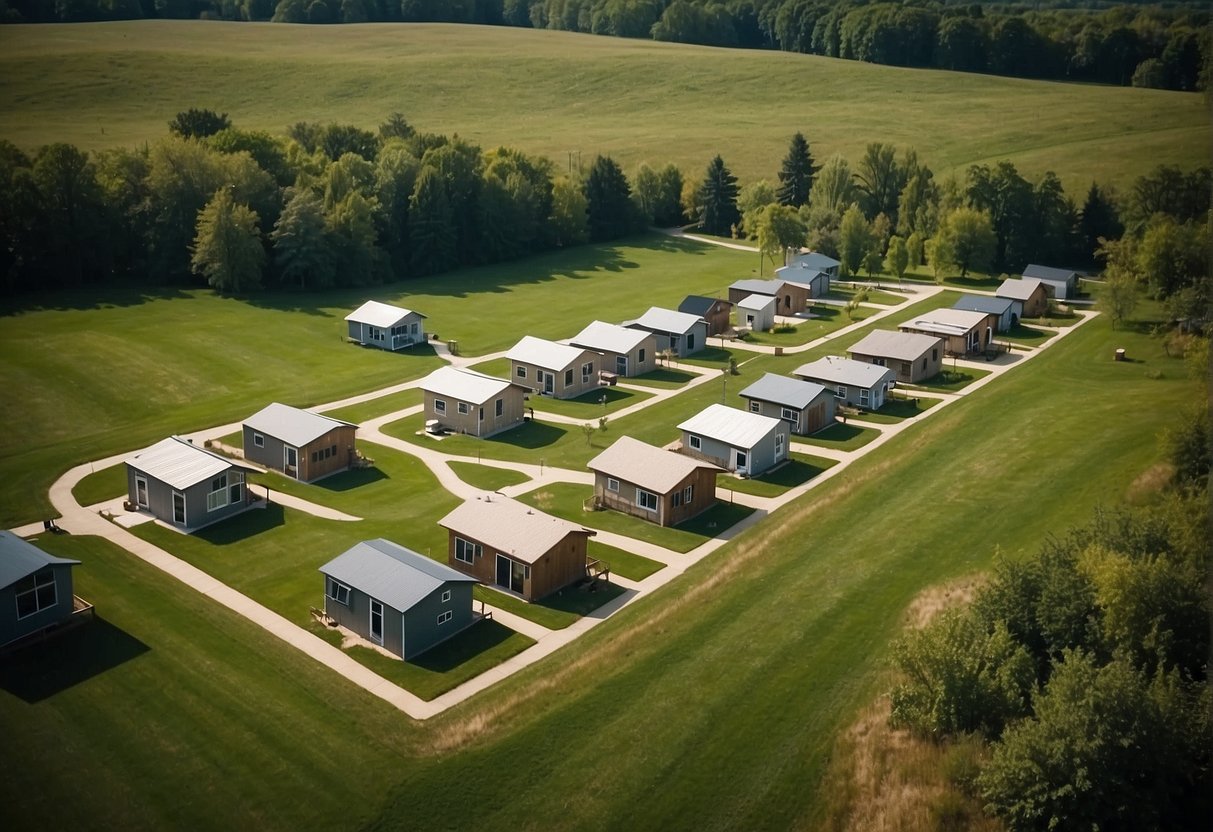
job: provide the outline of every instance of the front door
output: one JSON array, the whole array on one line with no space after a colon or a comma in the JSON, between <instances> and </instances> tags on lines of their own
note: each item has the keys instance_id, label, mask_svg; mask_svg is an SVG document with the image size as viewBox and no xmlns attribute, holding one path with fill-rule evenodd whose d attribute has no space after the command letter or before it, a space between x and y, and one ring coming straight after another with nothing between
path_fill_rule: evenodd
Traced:
<instances>
[{"instance_id":1,"label":"front door","mask_svg":"<svg viewBox=\"0 0 1213 832\"><path fill-rule=\"evenodd\" d=\"M284 473L292 477L298 478L298 452L296 448L288 446L284 446Z\"/></svg>"},{"instance_id":2,"label":"front door","mask_svg":"<svg viewBox=\"0 0 1213 832\"><path fill-rule=\"evenodd\" d=\"M496 565L496 584L517 593L522 594L525 588L524 582L526 577L527 569L526 565L498 553Z\"/></svg>"},{"instance_id":3,"label":"front door","mask_svg":"<svg viewBox=\"0 0 1213 832\"><path fill-rule=\"evenodd\" d=\"M148 497L148 489L146 479L137 476L135 479L136 493L136 504L145 508L149 506Z\"/></svg>"},{"instance_id":4,"label":"front door","mask_svg":"<svg viewBox=\"0 0 1213 832\"><path fill-rule=\"evenodd\" d=\"M498 553L496 563L496 570L495 583L499 586L508 588L510 581L510 559Z\"/></svg>"},{"instance_id":5,"label":"front door","mask_svg":"<svg viewBox=\"0 0 1213 832\"><path fill-rule=\"evenodd\" d=\"M554 384L555 376L551 373L545 373L543 380L543 393L550 395L554 393Z\"/></svg>"},{"instance_id":6,"label":"front door","mask_svg":"<svg viewBox=\"0 0 1213 832\"><path fill-rule=\"evenodd\" d=\"M626 356L619 355L616 359L616 373L620 376L627 376L627 370L628 360Z\"/></svg>"},{"instance_id":7,"label":"front door","mask_svg":"<svg viewBox=\"0 0 1213 832\"><path fill-rule=\"evenodd\" d=\"M383 644L383 606L379 601L371 600L369 606L370 613L369 628L369 634L372 641L379 644Z\"/></svg>"},{"instance_id":8,"label":"front door","mask_svg":"<svg viewBox=\"0 0 1213 832\"><path fill-rule=\"evenodd\" d=\"M184 495L178 492L173 492L172 496L173 514L173 523L183 526L187 524L186 505Z\"/></svg>"},{"instance_id":9,"label":"front door","mask_svg":"<svg viewBox=\"0 0 1213 832\"><path fill-rule=\"evenodd\" d=\"M735 468L738 473L746 473L748 464L748 454L740 450L735 450Z\"/></svg>"}]
</instances>

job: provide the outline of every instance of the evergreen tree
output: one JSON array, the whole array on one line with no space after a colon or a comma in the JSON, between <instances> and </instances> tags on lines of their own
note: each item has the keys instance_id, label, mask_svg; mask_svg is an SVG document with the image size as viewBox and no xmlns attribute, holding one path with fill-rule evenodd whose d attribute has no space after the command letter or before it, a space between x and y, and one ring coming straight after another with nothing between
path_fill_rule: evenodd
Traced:
<instances>
[{"instance_id":1,"label":"evergreen tree","mask_svg":"<svg viewBox=\"0 0 1213 832\"><path fill-rule=\"evenodd\" d=\"M417 274L430 274L451 268L456 263L456 236L451 207L441 174L433 167L423 166L410 201L408 219L412 266Z\"/></svg>"},{"instance_id":2,"label":"evergreen tree","mask_svg":"<svg viewBox=\"0 0 1213 832\"><path fill-rule=\"evenodd\" d=\"M585 184L585 193L588 219L589 239L594 242L616 239L630 233L638 227L638 220L635 208L631 201L628 180L619 166L609 157L597 156Z\"/></svg>"},{"instance_id":3,"label":"evergreen tree","mask_svg":"<svg viewBox=\"0 0 1213 832\"><path fill-rule=\"evenodd\" d=\"M1100 248L1100 238L1111 239L1119 238L1125 232L1114 204L1106 192L1093 182L1088 192L1087 198L1081 211L1079 225L1085 257L1093 262L1094 253Z\"/></svg>"},{"instance_id":4,"label":"evergreen tree","mask_svg":"<svg viewBox=\"0 0 1213 832\"><path fill-rule=\"evenodd\" d=\"M702 187L702 203L699 226L700 230L706 233L719 236L730 236L733 228L740 220L737 204L738 189L737 180L726 167L721 156L717 155L709 165Z\"/></svg>"},{"instance_id":5,"label":"evergreen tree","mask_svg":"<svg viewBox=\"0 0 1213 832\"><path fill-rule=\"evenodd\" d=\"M261 282L264 253L258 227L259 217L249 206L235 202L232 187L220 187L198 216L197 231L192 250L191 265L194 273L204 277L210 286L222 292L236 293L258 287Z\"/></svg>"},{"instance_id":6,"label":"evergreen tree","mask_svg":"<svg viewBox=\"0 0 1213 832\"><path fill-rule=\"evenodd\" d=\"M777 197L780 204L793 206L798 208L807 202L812 189L814 177L819 169L815 164L807 141L801 133L797 132L792 138L788 152L783 161L779 173L780 185L777 192Z\"/></svg>"}]
</instances>

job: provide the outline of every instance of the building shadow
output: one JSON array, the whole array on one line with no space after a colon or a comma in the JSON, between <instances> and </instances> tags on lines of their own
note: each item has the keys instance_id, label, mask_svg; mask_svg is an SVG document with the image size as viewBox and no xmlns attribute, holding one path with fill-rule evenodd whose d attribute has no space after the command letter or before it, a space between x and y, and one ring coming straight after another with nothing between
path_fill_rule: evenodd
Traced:
<instances>
[{"instance_id":1,"label":"building shadow","mask_svg":"<svg viewBox=\"0 0 1213 832\"><path fill-rule=\"evenodd\" d=\"M49 638L26 645L0 659L0 688L31 704L45 700L136 658L150 650L147 645L99 616L94 616L93 620Z\"/></svg>"}]
</instances>

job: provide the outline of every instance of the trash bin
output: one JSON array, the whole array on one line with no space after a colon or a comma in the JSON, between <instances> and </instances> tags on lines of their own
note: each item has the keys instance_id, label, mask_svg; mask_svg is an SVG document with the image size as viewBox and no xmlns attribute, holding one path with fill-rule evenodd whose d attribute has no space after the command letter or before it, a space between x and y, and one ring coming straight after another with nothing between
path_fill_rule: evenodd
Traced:
<instances>
[{"instance_id":1,"label":"trash bin","mask_svg":"<svg viewBox=\"0 0 1213 832\"><path fill-rule=\"evenodd\" d=\"M1115 361L1126 361L1126 352L1124 348L1119 348L1115 350Z\"/></svg>"},{"instance_id":2,"label":"trash bin","mask_svg":"<svg viewBox=\"0 0 1213 832\"><path fill-rule=\"evenodd\" d=\"M447 342L448 352L453 356L459 356L459 346L457 340L451 340Z\"/></svg>"}]
</instances>

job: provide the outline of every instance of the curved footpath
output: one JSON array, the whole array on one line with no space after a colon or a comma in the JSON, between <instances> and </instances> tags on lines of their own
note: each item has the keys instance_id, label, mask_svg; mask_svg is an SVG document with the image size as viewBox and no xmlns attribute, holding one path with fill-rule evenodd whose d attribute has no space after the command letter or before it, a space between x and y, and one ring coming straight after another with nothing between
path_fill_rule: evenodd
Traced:
<instances>
[{"instance_id":1,"label":"curved footpath","mask_svg":"<svg viewBox=\"0 0 1213 832\"><path fill-rule=\"evenodd\" d=\"M717 486L717 496L755 509L748 517L684 554L605 530L596 530L598 541L664 563L665 567L641 581L612 577L626 591L562 630L553 630L487 604L497 621L536 640L533 646L428 702L382 678L334 646L199 569L122 528L97 513L101 506L81 507L71 491L88 473L123 461L127 453L73 467L51 486L49 498L61 516L60 525L74 533L103 537L252 622L415 719L425 719L451 707L559 649L644 594L660 588L777 509L835 477L857 459L876 450L895 436L1048 349L1096 315L1079 311L1080 320L1037 347L1017 354L1004 354L992 362L959 361L958 365L988 371L988 375L953 393L926 391L921 396L939 399L939 404L915 417L893 424L877 424L853 418L848 421L879 430L879 436L861 448L847 451L792 441L791 450L836 459L837 465L776 497L758 497ZM507 496L518 496L556 482L593 484L592 472L453 455L388 436L381 427L421 409L415 405L359 424L360 438L411 455L427 466L445 489L464 500L484 493L457 477L448 463L460 461L517 471L530 477L529 481L502 489ZM656 391L649 398L612 414L612 418L634 413L718 377L714 370L686 367L699 377L678 388ZM312 408L318 413L368 401L418 386L418 379ZM273 495L280 503L336 521L354 521L356 517L286 495ZM898 307L889 307L864 320L803 345L783 349L786 355L807 350L892 314ZM435 346L440 356L457 367L499 358L503 353L471 357L451 356L443 344ZM199 443L220 438L240 428L236 423L202 430L187 437ZM581 423L583 419L541 412L536 415L550 421ZM773 352L773 347L735 342L731 346L758 352ZM27 537L42 530L41 523L13 530ZM919 300L942 291L942 287L923 287Z\"/></svg>"}]
</instances>

